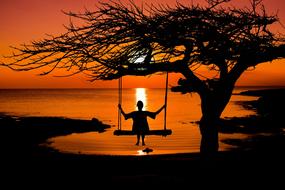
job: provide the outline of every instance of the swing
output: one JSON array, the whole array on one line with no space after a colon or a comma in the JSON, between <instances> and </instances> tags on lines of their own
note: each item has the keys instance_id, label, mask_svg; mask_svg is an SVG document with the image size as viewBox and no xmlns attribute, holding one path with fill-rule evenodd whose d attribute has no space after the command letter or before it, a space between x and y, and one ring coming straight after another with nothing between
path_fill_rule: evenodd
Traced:
<instances>
[{"instance_id":1,"label":"swing","mask_svg":"<svg viewBox=\"0 0 285 190\"><path fill-rule=\"evenodd\" d=\"M152 135L165 136L170 135L172 134L172 130L166 128L166 116L167 104L168 86L168 71L166 74L166 84L165 93L165 97L164 102L165 100L164 118L164 128L161 130L150 130L145 134L148 135ZM136 135L136 133L131 130L122 130L121 113L120 109L118 107L118 129L114 131L114 133L113 134L117 136L126 135ZM122 78L123 77L119 78L118 86L119 86L118 90L119 104L123 105L122 104Z\"/></svg>"}]
</instances>

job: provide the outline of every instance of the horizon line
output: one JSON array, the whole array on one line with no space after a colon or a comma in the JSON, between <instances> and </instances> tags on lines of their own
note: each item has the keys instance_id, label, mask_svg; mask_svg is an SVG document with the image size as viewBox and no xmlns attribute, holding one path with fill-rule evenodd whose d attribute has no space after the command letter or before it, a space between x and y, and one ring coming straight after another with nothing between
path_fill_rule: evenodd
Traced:
<instances>
[{"instance_id":1,"label":"horizon line","mask_svg":"<svg viewBox=\"0 0 285 190\"><path fill-rule=\"evenodd\" d=\"M73 88L67 87L68 88L62 87L59 88L53 87L33 87L20 88L22 87L17 88L13 87L14 88L0 88L0 90L88 90L105 89L105 90L112 89L118 89L118 87L96 87L92 88L88 87L89 88L83 87L77 87ZM285 88L285 84L284 86L280 85L269 85L271 86L266 85L262 86L263 85L238 85L234 87L237 88L257 88L255 87L264 88ZM125 87L122 89L134 89L138 88L153 89L166 89L163 87ZM171 88L170 86L169 88Z\"/></svg>"}]
</instances>

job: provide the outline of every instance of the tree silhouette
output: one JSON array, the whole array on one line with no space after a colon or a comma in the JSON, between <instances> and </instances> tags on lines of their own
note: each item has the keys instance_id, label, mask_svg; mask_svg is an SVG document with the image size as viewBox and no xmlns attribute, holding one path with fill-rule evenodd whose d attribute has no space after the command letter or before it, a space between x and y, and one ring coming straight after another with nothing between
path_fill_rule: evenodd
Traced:
<instances>
[{"instance_id":1,"label":"tree silhouette","mask_svg":"<svg viewBox=\"0 0 285 190\"><path fill-rule=\"evenodd\" d=\"M115 1L107 3L100 3L96 11L86 11L82 13L64 12L72 18L82 20L83 24L76 26L72 21L66 26L67 32L58 36L50 36L45 39L20 46L15 48L15 53L9 57L15 60L5 65L17 71L24 71L46 67L47 69L43 74L47 74L58 68L70 70L74 74L84 72L94 80L111 80L127 75L147 75L165 71L177 73L181 73L185 77L178 80L178 85L172 89L183 93L197 92L201 99L202 117L199 124L202 137L200 151L205 154L215 154L218 150L218 121L232 94L233 89L237 80L244 71L261 63L285 57L285 48L282 36L271 32L269 26L279 21L277 15L267 15L261 0L252 0L250 8L238 8L226 5L229 0L208 0L208 4L204 6L191 4L187 6L177 3L175 7L170 7L166 5L155 6L151 5L138 6L131 1L127 4ZM217 73L214 77L203 79L194 70L200 66L205 66Z\"/></svg>"}]
</instances>

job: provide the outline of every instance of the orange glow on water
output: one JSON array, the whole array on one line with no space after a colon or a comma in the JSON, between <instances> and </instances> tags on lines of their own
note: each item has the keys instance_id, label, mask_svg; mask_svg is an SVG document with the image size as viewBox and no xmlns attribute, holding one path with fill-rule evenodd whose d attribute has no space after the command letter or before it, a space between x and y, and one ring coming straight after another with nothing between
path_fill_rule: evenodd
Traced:
<instances>
[{"instance_id":1,"label":"orange glow on water","mask_svg":"<svg viewBox=\"0 0 285 190\"><path fill-rule=\"evenodd\" d=\"M200 119L201 116L199 96L195 94L191 95L182 95L175 93L169 93L167 117L167 128L172 130L172 134L166 137L158 136L146 136L146 146L135 146L136 136L116 136L112 133L117 127L116 119L117 119L116 111L117 97L109 98L110 94L117 94L115 90L88 90L83 91L81 90L64 92L69 96L73 93L78 94L78 98L68 100L62 91L54 91L51 97L54 100L41 103L29 103L29 108L35 113L39 113L45 116L51 116L58 115L66 117L91 119L91 117L95 117L109 124L113 127L102 133L93 132L78 134L74 134L50 139L51 146L61 151L68 152L87 154L128 155L147 155L142 150L148 147L154 150L148 154L167 154L193 152L199 152L200 140L200 132L198 126L193 122ZM147 97L148 107L148 111L155 111L163 105L164 89L146 89L142 90L132 89L124 89L123 107L126 112L133 111L134 105L139 91ZM234 117L245 116L253 113L252 111L246 110L233 102L238 101L255 100L255 97L251 97L234 95L224 112L222 117ZM163 114L159 114L155 119L148 119L150 129L163 129ZM248 136L241 134L219 134L221 140L228 138L244 138ZM123 120L122 130L130 130L132 125L132 120ZM11 102L8 106L2 102L0 106L3 110L11 109ZM224 150L232 146L220 142L220 150ZM27 112L27 105L17 103L23 107L17 109L17 111L22 110ZM46 91L41 94L45 97ZM56 108L52 105L57 104ZM60 103L62 99L66 99ZM76 110L72 109L76 106ZM27 102L27 100L22 101Z\"/></svg>"},{"instance_id":2,"label":"orange glow on water","mask_svg":"<svg viewBox=\"0 0 285 190\"><path fill-rule=\"evenodd\" d=\"M147 136L145 141L147 146L135 146L136 136L114 136L113 132L117 127L117 112L118 96L117 89L55 89L21 90L17 90L0 90L0 113L5 113L20 116L34 116L55 117L76 118L88 120L95 117L104 123L113 126L102 133L93 132L73 134L66 136L58 137L50 139L51 146L61 151L86 154L144 155L142 150L147 147L154 150L148 154L163 154L193 152L199 152L200 140L200 132L198 127L195 122L201 118L200 101L198 94L191 94L182 95L178 93L169 92L168 97L167 122L167 129L172 129L172 134L166 137L158 136ZM165 89L123 89L123 107L125 112L129 112L134 111L134 107L138 96L146 97L147 107L147 111L156 111L163 105ZM246 101L255 100L257 97L252 97L234 95L221 117L240 117L255 113L244 109L233 102L238 101ZM164 118L163 113L159 113L155 119L147 119L151 130L163 129ZM126 120L122 119L122 130L131 130L132 123L132 119ZM221 140L228 138L241 138L246 136L235 134L220 134ZM231 147L221 142L220 151ZM246 90L248 89L236 89L235 93Z\"/></svg>"}]
</instances>

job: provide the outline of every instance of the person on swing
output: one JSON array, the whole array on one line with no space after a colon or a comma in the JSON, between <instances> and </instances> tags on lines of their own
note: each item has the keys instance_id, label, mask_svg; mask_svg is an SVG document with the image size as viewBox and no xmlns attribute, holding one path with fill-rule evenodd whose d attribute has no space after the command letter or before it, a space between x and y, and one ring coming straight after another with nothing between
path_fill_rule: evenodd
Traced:
<instances>
[{"instance_id":1,"label":"person on swing","mask_svg":"<svg viewBox=\"0 0 285 190\"><path fill-rule=\"evenodd\" d=\"M147 121L147 117L149 117L153 119L155 119L156 115L160 113L165 107L165 105L163 105L160 109L155 112L146 111L142 111L143 106L144 106L142 101L138 100L137 105L138 111L134 111L130 113L125 113L122 108L120 104L118 106L126 120L130 118L134 119L133 120L133 123L132 130L137 136L137 140L136 145L139 145L140 139L140 135L142 138L142 144L143 146L145 145L144 138L145 140L145 135L149 130L149 126Z\"/></svg>"}]
</instances>

